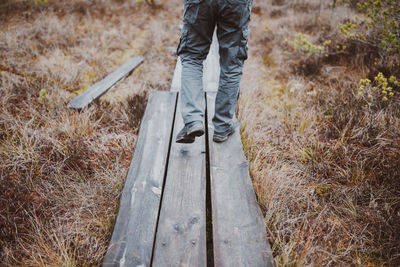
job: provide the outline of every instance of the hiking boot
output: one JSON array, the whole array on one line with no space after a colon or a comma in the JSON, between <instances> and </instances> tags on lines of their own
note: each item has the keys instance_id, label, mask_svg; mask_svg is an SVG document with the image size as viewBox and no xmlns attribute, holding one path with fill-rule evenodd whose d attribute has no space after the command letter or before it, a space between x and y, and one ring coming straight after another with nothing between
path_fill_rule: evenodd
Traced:
<instances>
[{"instance_id":1,"label":"hiking boot","mask_svg":"<svg viewBox=\"0 0 400 267\"><path fill-rule=\"evenodd\" d=\"M187 143L192 143L195 141L195 137L199 137L203 135L205 131L202 122L198 121L184 126L183 128L178 134L176 138L176 142L179 143L184 143L189 144Z\"/></svg>"},{"instance_id":2,"label":"hiking boot","mask_svg":"<svg viewBox=\"0 0 400 267\"><path fill-rule=\"evenodd\" d=\"M229 130L224 133L218 133L214 131L213 137L213 141L219 143L225 142L229 137L230 136L234 133L236 128L240 125L238 121L234 121L233 125Z\"/></svg>"},{"instance_id":3,"label":"hiking boot","mask_svg":"<svg viewBox=\"0 0 400 267\"><path fill-rule=\"evenodd\" d=\"M213 141L219 143L225 142L229 137L231 135L235 132L235 129L233 128L227 131L227 132L223 134L215 133L213 135Z\"/></svg>"}]
</instances>

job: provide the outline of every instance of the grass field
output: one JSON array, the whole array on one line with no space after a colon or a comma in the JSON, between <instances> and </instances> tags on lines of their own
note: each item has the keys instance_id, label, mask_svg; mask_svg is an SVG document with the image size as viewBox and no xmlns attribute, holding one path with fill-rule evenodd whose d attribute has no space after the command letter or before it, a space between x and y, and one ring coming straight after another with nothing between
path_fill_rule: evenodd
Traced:
<instances>
[{"instance_id":1,"label":"grass field","mask_svg":"<svg viewBox=\"0 0 400 267\"><path fill-rule=\"evenodd\" d=\"M182 0L158 1L159 6L153 9L143 1L101 0L43 1L6 0L0 2L0 261L2 266L99 266L107 248L124 181L130 162L149 90L169 90L176 60L173 51L179 40L182 9ZM400 87L394 83L386 93L387 101L374 91L363 96L369 87L360 93L360 79L368 78L373 82L378 73L400 78L399 52L384 53L360 41L348 39L338 25L351 21L366 21L366 15L358 11L352 3L332 5L333 1L301 0L253 0L249 58L245 66L238 111L245 153L250 162L250 171L260 204L264 212L270 241L277 266L400 266ZM145 62L128 77L83 112L66 109L68 101L135 55L145 56Z\"/></svg>"}]
</instances>

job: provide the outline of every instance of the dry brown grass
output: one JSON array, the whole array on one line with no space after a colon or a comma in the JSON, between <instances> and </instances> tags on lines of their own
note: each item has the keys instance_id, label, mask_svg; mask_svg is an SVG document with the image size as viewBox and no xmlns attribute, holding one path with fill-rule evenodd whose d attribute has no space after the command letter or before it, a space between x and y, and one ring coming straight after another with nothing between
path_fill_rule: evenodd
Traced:
<instances>
[{"instance_id":1,"label":"dry brown grass","mask_svg":"<svg viewBox=\"0 0 400 267\"><path fill-rule=\"evenodd\" d=\"M377 67L370 64L370 55L356 44L350 43L339 33L338 24L355 15L352 9L341 7L333 10L327 7L328 1L301 0L295 1L275 1L255 1L250 44L250 58L246 64L240 101L239 118L242 123L242 136L247 156L251 162L250 170L260 203L264 207L267 226L277 266L396 266L400 264L400 211L400 140L399 91L394 99L382 109L369 111L356 96L359 79L376 75ZM308 33L313 43L321 44L324 40L331 39L334 44L346 44L349 48L347 52L318 59L297 52L284 44L284 39L293 39L297 32ZM395 63L385 69L397 76L399 65ZM395 62L396 54L391 61Z\"/></svg>"},{"instance_id":2,"label":"dry brown grass","mask_svg":"<svg viewBox=\"0 0 400 267\"><path fill-rule=\"evenodd\" d=\"M153 9L136 1L100 0L51 1L46 6L28 5L26 1L9 0L0 3L0 215L0 263L6 266L37 266L58 265L77 266L100 265L110 237L124 180L130 161L139 123L144 109L148 90L169 90L175 61L168 48L178 45L181 10L181 1L164 1L162 8ZM239 109L244 147L251 164L250 170L259 201L263 209L277 266L334 266L365 265L395 266L400 264L400 201L399 196L400 136L399 95L380 110L368 111L355 95L359 78L374 76L381 66L370 66L374 54L353 43L348 43L339 33L337 24L356 14L353 10L343 7L327 9L328 1L306 0L266 0L254 1L249 60L246 64ZM134 55L144 55L146 60L134 73L83 112L67 110L66 104L73 96L104 76ZM285 38L292 39L297 32L308 33L315 44L331 38L333 45L347 43L349 48L346 53L331 55L327 58L305 57L284 44ZM399 62L395 57L388 60L384 70L399 76ZM40 92L43 88L47 95L40 100Z\"/></svg>"},{"instance_id":3,"label":"dry brown grass","mask_svg":"<svg viewBox=\"0 0 400 267\"><path fill-rule=\"evenodd\" d=\"M3 1L0 5L0 59L0 196L0 261L2 266L85 266L100 265L109 241L123 184L130 162L140 120L146 104L147 90L169 90L176 59L167 48L177 46L179 38L180 9L175 8L179 4L170 2L157 9L132 1L51 1L44 7L21 1ZM102 78L134 55L143 55L146 61L130 76L86 110L80 112L66 109L66 104L74 95ZM48 94L40 99L40 90Z\"/></svg>"}]
</instances>

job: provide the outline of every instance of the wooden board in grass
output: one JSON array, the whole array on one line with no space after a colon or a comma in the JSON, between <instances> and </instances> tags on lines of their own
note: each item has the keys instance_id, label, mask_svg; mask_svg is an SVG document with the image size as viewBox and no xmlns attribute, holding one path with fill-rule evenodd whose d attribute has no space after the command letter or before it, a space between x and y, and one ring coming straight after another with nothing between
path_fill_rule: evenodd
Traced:
<instances>
[{"instance_id":1,"label":"wooden board in grass","mask_svg":"<svg viewBox=\"0 0 400 267\"><path fill-rule=\"evenodd\" d=\"M87 106L94 100L102 95L120 80L125 77L133 71L133 69L143 62L144 58L142 57L134 57L125 64L107 76L102 80L96 83L90 87L81 94L75 97L68 105L69 108L81 109Z\"/></svg>"},{"instance_id":2,"label":"wooden board in grass","mask_svg":"<svg viewBox=\"0 0 400 267\"><path fill-rule=\"evenodd\" d=\"M201 137L197 137L195 142L191 144L179 144L175 142L176 136L183 126L183 122L178 105L176 116L167 174L164 190L157 233L155 247L153 262L153 267L176 266L206 266L206 204L205 200L206 194L206 183L205 140L204 135Z\"/></svg>"},{"instance_id":3,"label":"wooden board in grass","mask_svg":"<svg viewBox=\"0 0 400 267\"><path fill-rule=\"evenodd\" d=\"M109 248L103 262L103 266L150 266L160 202L162 189L165 173L173 120L177 97L177 93L167 92L151 92L149 98L147 106L140 128L138 139L136 143L134 154L121 197L119 211Z\"/></svg>"},{"instance_id":4,"label":"wooden board in grass","mask_svg":"<svg viewBox=\"0 0 400 267\"><path fill-rule=\"evenodd\" d=\"M212 141L213 131L212 118L214 114L215 93L207 93L210 165L210 169L213 233L214 265L224 267L239 266L274 266L271 250L266 238L266 227L262 213L258 205L249 174L249 164L245 157L243 152L239 129L223 143L216 143Z\"/></svg>"}]
</instances>

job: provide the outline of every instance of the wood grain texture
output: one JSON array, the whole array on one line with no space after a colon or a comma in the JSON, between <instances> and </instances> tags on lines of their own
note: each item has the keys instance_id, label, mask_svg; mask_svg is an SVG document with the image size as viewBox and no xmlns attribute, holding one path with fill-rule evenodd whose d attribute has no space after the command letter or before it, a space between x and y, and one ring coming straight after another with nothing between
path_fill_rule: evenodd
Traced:
<instances>
[{"instance_id":1,"label":"wood grain texture","mask_svg":"<svg viewBox=\"0 0 400 267\"><path fill-rule=\"evenodd\" d=\"M113 85L126 76L136 67L143 62L144 58L142 57L136 57L131 59L125 64L107 76L102 80L96 83L81 94L75 97L68 105L69 108L82 109L88 105L94 100L99 97L112 87Z\"/></svg>"},{"instance_id":2,"label":"wood grain texture","mask_svg":"<svg viewBox=\"0 0 400 267\"><path fill-rule=\"evenodd\" d=\"M248 171L249 165L245 157L243 152L239 129L224 143L216 143L212 141L213 131L212 118L214 111L215 93L207 93L207 101L209 128L210 177L211 185L214 261L215 266L238 266L273 266L273 258L269 244L266 239L266 227L263 216L257 202Z\"/></svg>"},{"instance_id":3,"label":"wood grain texture","mask_svg":"<svg viewBox=\"0 0 400 267\"><path fill-rule=\"evenodd\" d=\"M204 68L203 69L203 91L216 92L218 88L220 70L219 59L219 53L218 51L219 47L217 37L214 31L213 39L208 56L207 57L203 64ZM182 67L180 58L178 57L176 65L172 82L171 91L180 91L181 85L181 77Z\"/></svg>"},{"instance_id":4,"label":"wood grain texture","mask_svg":"<svg viewBox=\"0 0 400 267\"><path fill-rule=\"evenodd\" d=\"M178 94L170 92L151 92L147 106L141 125L138 139L136 145L134 154L124 187L120 202L120 207L109 248L107 253L104 259L103 266L150 266L151 259L161 195L170 140L175 107Z\"/></svg>"},{"instance_id":5,"label":"wood grain texture","mask_svg":"<svg viewBox=\"0 0 400 267\"><path fill-rule=\"evenodd\" d=\"M206 208L205 204L206 186L205 145L205 140L204 136L196 138L195 142L191 144L179 144L174 142L177 134L183 126L183 123L178 106L175 121L174 131L164 192L163 196L156 241L153 262L153 266L157 267L176 266L206 266Z\"/></svg>"}]
</instances>

